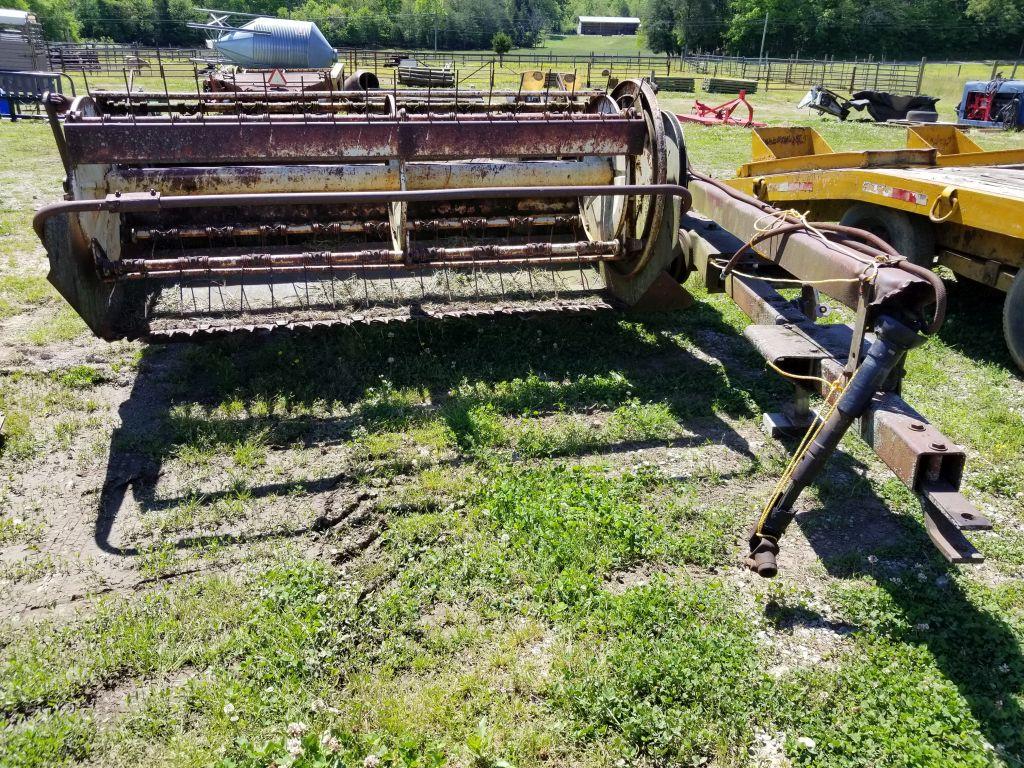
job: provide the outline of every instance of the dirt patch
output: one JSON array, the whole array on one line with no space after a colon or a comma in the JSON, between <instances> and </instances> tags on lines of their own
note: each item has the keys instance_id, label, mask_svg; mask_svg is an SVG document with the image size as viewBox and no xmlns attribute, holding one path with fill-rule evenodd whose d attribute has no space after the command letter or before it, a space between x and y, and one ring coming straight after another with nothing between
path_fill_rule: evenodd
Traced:
<instances>
[{"instance_id":1,"label":"dirt patch","mask_svg":"<svg viewBox=\"0 0 1024 768\"><path fill-rule=\"evenodd\" d=\"M670 569L652 563L641 563L629 569L615 572L608 575L605 581L605 589L613 594L621 594L633 588L642 587L650 583L656 574L669 573Z\"/></svg>"},{"instance_id":2,"label":"dirt patch","mask_svg":"<svg viewBox=\"0 0 1024 768\"><path fill-rule=\"evenodd\" d=\"M754 740L748 752L753 768L788 768L791 764L784 752L785 735L781 733L767 732L757 729L754 734Z\"/></svg>"},{"instance_id":3,"label":"dirt patch","mask_svg":"<svg viewBox=\"0 0 1024 768\"><path fill-rule=\"evenodd\" d=\"M197 671L187 667L161 677L148 679L142 681L128 680L119 681L112 687L101 689L92 697L91 708L97 723L101 726L108 725L130 710L155 690L172 690L181 688L198 675Z\"/></svg>"}]
</instances>

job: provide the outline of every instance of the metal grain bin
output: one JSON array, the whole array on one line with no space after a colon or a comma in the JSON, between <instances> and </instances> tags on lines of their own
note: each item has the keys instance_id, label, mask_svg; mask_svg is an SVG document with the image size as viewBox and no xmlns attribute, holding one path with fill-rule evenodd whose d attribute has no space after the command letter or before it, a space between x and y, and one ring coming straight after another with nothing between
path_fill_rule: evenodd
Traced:
<instances>
[{"instance_id":1,"label":"metal grain bin","mask_svg":"<svg viewBox=\"0 0 1024 768\"><path fill-rule=\"evenodd\" d=\"M337 54L313 22L262 17L252 20L238 28L222 34L213 44L214 49L234 64L248 68L329 68L337 59Z\"/></svg>"}]
</instances>

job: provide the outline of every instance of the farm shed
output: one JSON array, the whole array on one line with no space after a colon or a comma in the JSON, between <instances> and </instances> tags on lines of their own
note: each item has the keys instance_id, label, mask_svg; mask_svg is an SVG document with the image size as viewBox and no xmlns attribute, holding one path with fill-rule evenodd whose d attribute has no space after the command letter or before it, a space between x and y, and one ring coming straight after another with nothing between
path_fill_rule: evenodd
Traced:
<instances>
[{"instance_id":1,"label":"farm shed","mask_svg":"<svg viewBox=\"0 0 1024 768\"><path fill-rule=\"evenodd\" d=\"M633 17L591 16L579 16L577 26L577 34L584 35L632 35L636 33L641 23L639 18Z\"/></svg>"},{"instance_id":2,"label":"farm shed","mask_svg":"<svg viewBox=\"0 0 1024 768\"><path fill-rule=\"evenodd\" d=\"M45 67L46 61L46 52L41 30L34 14L20 10L0 8L0 70L33 70Z\"/></svg>"}]
</instances>

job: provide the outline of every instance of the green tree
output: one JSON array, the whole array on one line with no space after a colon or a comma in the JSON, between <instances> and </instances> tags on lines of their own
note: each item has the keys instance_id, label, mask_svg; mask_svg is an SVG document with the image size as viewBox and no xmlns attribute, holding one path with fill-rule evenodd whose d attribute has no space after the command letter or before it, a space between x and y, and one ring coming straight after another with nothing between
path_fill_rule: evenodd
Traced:
<instances>
[{"instance_id":1,"label":"green tree","mask_svg":"<svg viewBox=\"0 0 1024 768\"><path fill-rule=\"evenodd\" d=\"M675 28L676 36L684 48L691 49L712 50L721 46L726 26L727 5L726 0L682 0L679 6Z\"/></svg>"},{"instance_id":2,"label":"green tree","mask_svg":"<svg viewBox=\"0 0 1024 768\"><path fill-rule=\"evenodd\" d=\"M680 20L679 16L680 4L677 0L647 0L641 13L641 29L649 47L653 52L674 55L680 54L682 48L680 39L677 33L677 25Z\"/></svg>"},{"instance_id":3,"label":"green tree","mask_svg":"<svg viewBox=\"0 0 1024 768\"><path fill-rule=\"evenodd\" d=\"M44 36L49 40L78 40L81 26L75 14L74 9L68 0L7 0L4 4L9 7L34 13L42 27Z\"/></svg>"},{"instance_id":4,"label":"green tree","mask_svg":"<svg viewBox=\"0 0 1024 768\"><path fill-rule=\"evenodd\" d=\"M499 31L492 37L491 44L493 51L501 58L513 48L513 40L505 31Z\"/></svg>"}]
</instances>

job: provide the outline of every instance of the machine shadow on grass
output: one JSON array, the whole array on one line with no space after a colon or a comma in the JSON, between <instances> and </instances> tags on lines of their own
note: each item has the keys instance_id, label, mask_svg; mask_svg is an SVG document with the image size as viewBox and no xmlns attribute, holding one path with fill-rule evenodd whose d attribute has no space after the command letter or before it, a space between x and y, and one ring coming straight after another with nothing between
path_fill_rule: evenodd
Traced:
<instances>
[{"instance_id":1,"label":"machine shadow on grass","mask_svg":"<svg viewBox=\"0 0 1024 768\"><path fill-rule=\"evenodd\" d=\"M355 416L321 416L311 412L318 403L338 403L343 414L385 380L396 389L423 388L433 414L442 414L460 446L465 439L458 403L449 394L465 383L487 387L536 374L545 381L558 383L556 401L517 401L509 405L508 415L556 410L583 414L603 396L588 381L618 373L624 383L599 405L611 408L628 398L665 404L681 425L697 436L681 444L694 445L728 440L749 456L752 452L727 421L774 409L789 396L789 387L764 373L762 360L709 303L699 303L689 312L646 316L612 315L431 322L230 339L193 346L148 349L130 397L121 407L121 424L112 439L95 529L96 544L107 553L129 557L140 554L138 548L117 546L111 535L129 489L145 515L182 501L157 497L156 488L165 460L202 429L226 430L218 437L228 444L265 432L272 446L331 446L351 440L357 428L401 428L409 417L388 408L372 408ZM987 739L1011 754L1024 755L1024 714L1012 696L1024 691L1024 657L1009 625L973 601L932 547L916 514L894 514L863 477L866 466L840 451L817 486L823 503L796 520L832 579L844 581L870 574L896 605L895 621L850 628L899 643L925 645L944 676L958 687ZM221 424L181 423L173 408L196 403L212 408L229 398L244 403L283 403L289 415L245 416ZM360 480L343 471L300 481L286 479L249 488L252 497L322 492ZM826 627L830 622L809 610L769 606L766 618L784 629L804 622ZM263 538L287 539L310 532L308 525L234 538L228 544ZM921 564L928 580L893 579L888 563ZM173 545L186 550L222 536L180 538ZM631 446L614 442L585 451L589 454L611 453ZM724 370L704 360L705 355L727 361ZM867 565L866 555L873 552L881 558L878 565Z\"/></svg>"},{"instance_id":2,"label":"machine shadow on grass","mask_svg":"<svg viewBox=\"0 0 1024 768\"><path fill-rule=\"evenodd\" d=\"M864 476L868 467L841 450L830 461L830 473L816 485L822 502L795 519L830 578L840 583L869 577L890 598L895 609L890 616L881 611L862 626L841 627L812 610L783 608L770 603L765 617L782 630L799 625L826 627L839 631L866 632L887 641L926 648L944 676L956 686L977 721L984 737L1015 764L1024 763L1024 713L1016 698L1024 694L1024 659L1019 641L1006 622L976 602L955 577L957 570L972 567L950 564L934 549L922 523L924 511L916 497L897 504L878 495ZM905 506L900 514L892 510ZM872 553L878 560L867 560Z\"/></svg>"},{"instance_id":3,"label":"machine shadow on grass","mask_svg":"<svg viewBox=\"0 0 1024 768\"><path fill-rule=\"evenodd\" d=\"M693 446L725 442L750 459L756 456L724 417L749 418L785 394L786 387L765 376L760 358L711 305L701 303L684 313L636 315L607 313L588 316L552 315L527 319L503 318L440 321L289 332L146 350L131 396L120 407L121 424L112 437L95 530L96 545L107 553L126 556L140 555L139 548L114 543L114 527L130 490L143 515L174 507L184 498L159 498L155 490L166 459L188 442L209 439L225 448L262 434L271 448L343 445L361 430L399 430L416 424L418 418L443 418L460 449L450 463L463 461L475 438L467 413L475 406L474 387L491 392L504 383L536 376L551 388L497 396L498 415L586 414L596 406L611 410L629 399L663 404L690 435L662 440L610 441L588 444L582 452L592 456L655 446ZM346 473L248 486L249 498L320 493L361 480ZM351 412L374 388L423 390L425 403L410 407L380 405ZM200 547L206 542L242 543L261 538L287 538L309 533L309 527L280 529L255 535L189 537L173 543L179 550ZM198 404L212 409L226 400L244 403L245 413L236 418L183 418L175 407ZM252 403L273 404L274 415L252 415ZM732 358L725 371L704 359L704 355ZM350 415L320 415L315 411L326 403L341 407L329 409ZM203 493L205 504L228 492ZM468 384L470 396L451 393Z\"/></svg>"},{"instance_id":4,"label":"machine shadow on grass","mask_svg":"<svg viewBox=\"0 0 1024 768\"><path fill-rule=\"evenodd\" d=\"M967 357L1003 367L1017 376L1024 376L1011 358L1003 335L1003 304L1007 294L961 277L956 283L947 283L949 290L949 306L946 319L938 335L943 342Z\"/></svg>"}]
</instances>

